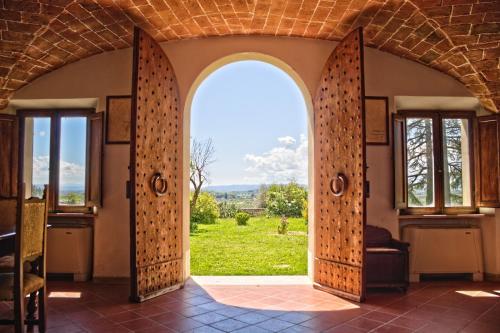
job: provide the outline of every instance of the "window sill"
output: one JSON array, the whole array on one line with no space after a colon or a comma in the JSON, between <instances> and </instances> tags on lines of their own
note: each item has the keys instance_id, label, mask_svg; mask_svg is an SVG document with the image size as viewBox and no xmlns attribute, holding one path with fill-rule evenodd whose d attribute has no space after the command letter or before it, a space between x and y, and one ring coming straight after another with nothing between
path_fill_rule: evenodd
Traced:
<instances>
[{"instance_id":1,"label":"window sill","mask_svg":"<svg viewBox=\"0 0 500 333\"><path fill-rule=\"evenodd\" d=\"M453 219L474 218L480 218L486 216L486 214L478 213L472 213L464 214L466 213L462 214L415 214L399 215L398 218L400 220L404 220L425 219Z\"/></svg>"},{"instance_id":2,"label":"window sill","mask_svg":"<svg viewBox=\"0 0 500 333\"><path fill-rule=\"evenodd\" d=\"M98 215L96 215L89 213L79 213L77 212L73 213L65 212L61 213L49 213L48 216L50 218L78 218L93 219Z\"/></svg>"}]
</instances>

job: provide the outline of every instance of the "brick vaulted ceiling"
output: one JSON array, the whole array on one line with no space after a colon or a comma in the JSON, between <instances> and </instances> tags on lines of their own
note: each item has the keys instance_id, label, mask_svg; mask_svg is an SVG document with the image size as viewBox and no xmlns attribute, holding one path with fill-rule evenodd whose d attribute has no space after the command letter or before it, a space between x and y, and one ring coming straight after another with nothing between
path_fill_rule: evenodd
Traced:
<instances>
[{"instance_id":1,"label":"brick vaulted ceiling","mask_svg":"<svg viewBox=\"0 0 500 333\"><path fill-rule=\"evenodd\" d=\"M0 108L5 107L14 91L38 77L66 64L99 53L131 46L133 26L138 25L160 41L230 35L268 35L304 37L331 40L339 40L349 31L359 26L365 27L365 44L422 63L450 75L465 84L471 92L481 100L483 106L490 111L500 111L500 0L244 0L0 0Z\"/></svg>"}]
</instances>

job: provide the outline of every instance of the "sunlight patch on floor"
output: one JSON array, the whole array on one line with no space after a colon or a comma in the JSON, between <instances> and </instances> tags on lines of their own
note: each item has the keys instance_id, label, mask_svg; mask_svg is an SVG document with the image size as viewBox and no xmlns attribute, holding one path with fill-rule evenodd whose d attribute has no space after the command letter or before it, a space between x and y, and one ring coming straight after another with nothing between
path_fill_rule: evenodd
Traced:
<instances>
[{"instance_id":1,"label":"sunlight patch on floor","mask_svg":"<svg viewBox=\"0 0 500 333\"><path fill-rule=\"evenodd\" d=\"M298 285L312 285L312 283L308 276L191 276L191 279L197 284L201 286L214 286L218 285L233 286L257 285L261 286Z\"/></svg>"},{"instance_id":2,"label":"sunlight patch on floor","mask_svg":"<svg viewBox=\"0 0 500 333\"><path fill-rule=\"evenodd\" d=\"M456 292L460 294L461 294L472 297L500 297L500 296L493 293L485 292L487 291L475 290L457 290Z\"/></svg>"},{"instance_id":3,"label":"sunlight patch on floor","mask_svg":"<svg viewBox=\"0 0 500 333\"><path fill-rule=\"evenodd\" d=\"M49 293L48 297L51 298L67 298L74 299L81 298L81 292L73 292L65 291L63 292L53 291Z\"/></svg>"}]
</instances>

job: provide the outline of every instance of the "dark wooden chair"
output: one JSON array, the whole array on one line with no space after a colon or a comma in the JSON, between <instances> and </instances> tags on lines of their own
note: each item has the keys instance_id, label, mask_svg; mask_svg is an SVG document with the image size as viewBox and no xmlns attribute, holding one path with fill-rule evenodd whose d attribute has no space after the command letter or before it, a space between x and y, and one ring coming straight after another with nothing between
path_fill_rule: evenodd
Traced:
<instances>
[{"instance_id":1,"label":"dark wooden chair","mask_svg":"<svg viewBox=\"0 0 500 333\"><path fill-rule=\"evenodd\" d=\"M43 199L33 198L25 200L23 190L18 199L16 229L14 261L14 272L0 274L0 301L14 301L14 319L0 319L0 325L15 325L15 332L25 332L25 324L29 326L38 325L39 332L46 332L46 270L45 266L46 238L48 208L47 201L48 195L46 186ZM36 300L38 298L38 318L35 319ZM25 271L25 263L30 263L30 272ZM30 296L26 305L26 295Z\"/></svg>"},{"instance_id":2,"label":"dark wooden chair","mask_svg":"<svg viewBox=\"0 0 500 333\"><path fill-rule=\"evenodd\" d=\"M15 230L16 223L17 207L17 197L0 197L0 230L3 232L10 232ZM7 239L0 242L0 273L13 272L14 268L14 247L15 249L14 237Z\"/></svg>"},{"instance_id":3,"label":"dark wooden chair","mask_svg":"<svg viewBox=\"0 0 500 333\"><path fill-rule=\"evenodd\" d=\"M367 287L390 287L401 288L405 293L409 285L409 252L408 250L409 244L392 238L391 233L386 229L374 226L367 225L365 231L366 257L366 279Z\"/></svg>"}]
</instances>

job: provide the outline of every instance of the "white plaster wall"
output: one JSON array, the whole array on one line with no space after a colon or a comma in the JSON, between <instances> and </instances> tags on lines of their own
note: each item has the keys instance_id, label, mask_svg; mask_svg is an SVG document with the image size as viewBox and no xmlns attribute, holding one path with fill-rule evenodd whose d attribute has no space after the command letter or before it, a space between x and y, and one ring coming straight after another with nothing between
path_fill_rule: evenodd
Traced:
<instances>
[{"instance_id":1,"label":"white plaster wall","mask_svg":"<svg viewBox=\"0 0 500 333\"><path fill-rule=\"evenodd\" d=\"M313 96L316 89L322 68L335 43L321 40L251 36L200 39L170 42L163 45L175 70L178 80L181 98L181 106L185 104L187 94L192 84L203 69L218 59L239 52L260 52L283 60L298 73ZM104 204L95 223L95 234L94 277L124 277L129 275L129 206L125 194L125 183L128 178L129 145L106 145L104 151ZM66 66L43 76L16 92L14 99L52 98L72 98L95 97L99 98L98 111L104 111L106 95L130 94L131 84L131 49L126 49L94 56ZM390 107L393 112L393 97L402 95L411 96L471 96L464 86L450 77L421 65L377 50L365 48L366 95L390 96ZM368 179L371 183L371 196L368 200L368 223L388 227L396 238L398 234L398 220L392 206L392 187L390 146L367 146Z\"/></svg>"}]
</instances>

